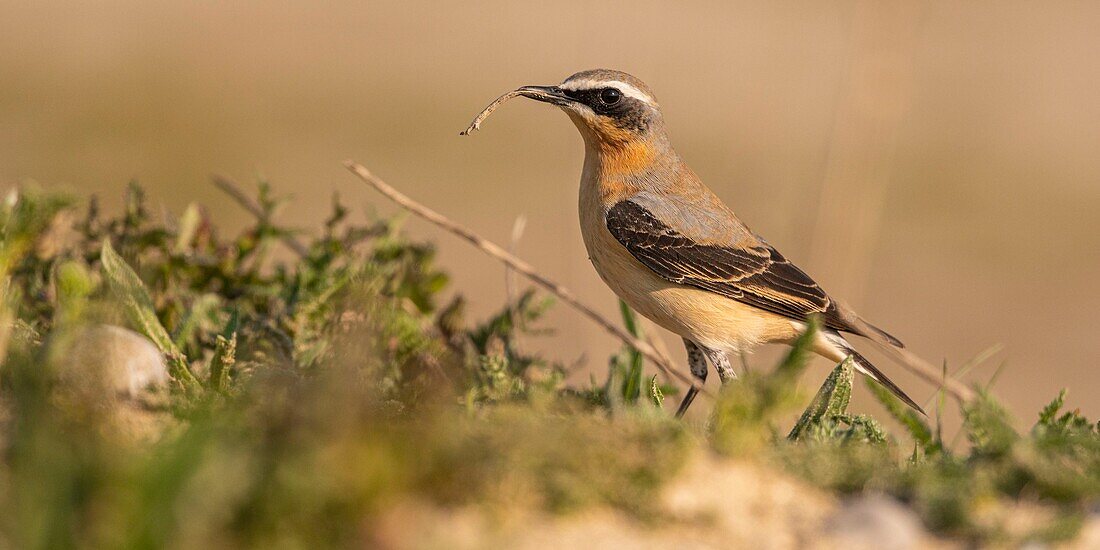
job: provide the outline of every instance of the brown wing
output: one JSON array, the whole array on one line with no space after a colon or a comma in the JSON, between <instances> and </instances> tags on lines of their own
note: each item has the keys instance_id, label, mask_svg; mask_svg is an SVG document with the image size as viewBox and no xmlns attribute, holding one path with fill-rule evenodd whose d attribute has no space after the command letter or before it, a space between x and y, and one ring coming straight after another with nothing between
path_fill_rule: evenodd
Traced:
<instances>
[{"instance_id":1,"label":"brown wing","mask_svg":"<svg viewBox=\"0 0 1100 550\"><path fill-rule=\"evenodd\" d=\"M763 242L751 248L737 248L698 243L678 232L652 214L648 209L630 200L624 200L614 205L606 214L606 224L611 234L640 262L666 280L706 290L801 322L813 314L819 314L827 328L859 334L859 329L843 319L836 305L818 284L769 245Z\"/></svg>"}]
</instances>

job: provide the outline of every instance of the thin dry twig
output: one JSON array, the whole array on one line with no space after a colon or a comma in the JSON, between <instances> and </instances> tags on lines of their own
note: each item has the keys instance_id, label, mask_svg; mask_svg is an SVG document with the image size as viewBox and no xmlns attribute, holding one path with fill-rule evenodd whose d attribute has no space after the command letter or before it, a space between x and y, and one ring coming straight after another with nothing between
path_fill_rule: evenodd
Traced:
<instances>
[{"instance_id":1,"label":"thin dry twig","mask_svg":"<svg viewBox=\"0 0 1100 550\"><path fill-rule=\"evenodd\" d=\"M217 174L212 174L211 179L213 184L232 198L241 206L257 218L263 218L264 214L262 207L251 198L250 196L243 192L238 184L228 177ZM308 254L308 248L291 235L282 235L281 239L283 243L300 257L306 257Z\"/></svg>"},{"instance_id":2,"label":"thin dry twig","mask_svg":"<svg viewBox=\"0 0 1100 550\"><path fill-rule=\"evenodd\" d=\"M513 323L519 329L514 336L514 344L517 350L523 350L522 334L526 323L520 314L518 297L516 293L516 279L514 270L506 265L504 279L506 296ZM526 226L526 216L521 214L515 219L509 243L508 252L513 255L517 255L518 245Z\"/></svg>"},{"instance_id":3,"label":"thin dry twig","mask_svg":"<svg viewBox=\"0 0 1100 550\"><path fill-rule=\"evenodd\" d=\"M643 336L648 343L652 346L657 354L668 364L673 364L667 347L662 339L655 335L655 331L644 328L643 332ZM643 327L649 327L651 324L647 319L639 317L637 321ZM667 384L670 380L666 372L661 371L663 381Z\"/></svg>"},{"instance_id":4,"label":"thin dry twig","mask_svg":"<svg viewBox=\"0 0 1100 550\"><path fill-rule=\"evenodd\" d=\"M459 135L469 135L474 131L479 130L481 123L497 109L503 103L515 97L523 95L522 89L517 89L506 93L497 98L478 114L468 127L463 131Z\"/></svg>"},{"instance_id":5,"label":"thin dry twig","mask_svg":"<svg viewBox=\"0 0 1100 550\"><path fill-rule=\"evenodd\" d=\"M688 385L699 389L701 393L714 397L699 382L678 371L647 342L634 337L623 329L577 299L568 289L538 273L533 266L508 252L498 245L482 237L433 210L417 202L398 191L373 174L367 169L354 161L348 160L344 164L352 173L403 208L469 242L481 250L555 295L624 343L635 348L662 371ZM507 98L503 96L495 104Z\"/></svg>"},{"instance_id":6,"label":"thin dry twig","mask_svg":"<svg viewBox=\"0 0 1100 550\"><path fill-rule=\"evenodd\" d=\"M935 366L906 349L893 346L862 320L856 319L855 324L869 340L870 339L908 370L932 385L939 387L961 403L966 403L972 401L977 397L974 390L956 379L945 375L941 369Z\"/></svg>"}]
</instances>

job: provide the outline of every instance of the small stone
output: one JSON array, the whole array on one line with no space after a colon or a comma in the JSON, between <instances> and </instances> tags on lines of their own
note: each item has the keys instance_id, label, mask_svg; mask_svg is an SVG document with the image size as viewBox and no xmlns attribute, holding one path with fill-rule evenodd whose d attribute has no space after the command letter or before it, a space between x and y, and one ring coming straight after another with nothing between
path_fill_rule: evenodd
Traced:
<instances>
[{"instance_id":1,"label":"small stone","mask_svg":"<svg viewBox=\"0 0 1100 550\"><path fill-rule=\"evenodd\" d=\"M133 331L113 325L98 325L80 331L74 336L62 375L63 380L74 382L86 387L98 387L116 396L128 398L137 398L151 388L166 385L170 379L164 357L155 345L146 337Z\"/></svg>"}]
</instances>

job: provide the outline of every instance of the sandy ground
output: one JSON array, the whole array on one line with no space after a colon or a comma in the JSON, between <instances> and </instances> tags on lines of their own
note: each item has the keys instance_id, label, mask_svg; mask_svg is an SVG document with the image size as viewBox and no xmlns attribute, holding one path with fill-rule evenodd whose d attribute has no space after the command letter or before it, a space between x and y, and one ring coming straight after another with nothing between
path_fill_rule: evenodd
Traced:
<instances>
[{"instance_id":1,"label":"sandy ground","mask_svg":"<svg viewBox=\"0 0 1100 550\"><path fill-rule=\"evenodd\" d=\"M511 512L499 518L475 509L444 510L418 502L406 502L387 513L379 523L370 527L371 540L384 548L407 549L463 548L518 548L525 549L574 548L675 549L740 548L779 549L795 548L912 549L959 547L926 533L914 513L886 496L874 496L843 502L793 479L760 466L699 455L663 493L664 516L644 523L612 511L596 509L563 516Z\"/></svg>"}]
</instances>

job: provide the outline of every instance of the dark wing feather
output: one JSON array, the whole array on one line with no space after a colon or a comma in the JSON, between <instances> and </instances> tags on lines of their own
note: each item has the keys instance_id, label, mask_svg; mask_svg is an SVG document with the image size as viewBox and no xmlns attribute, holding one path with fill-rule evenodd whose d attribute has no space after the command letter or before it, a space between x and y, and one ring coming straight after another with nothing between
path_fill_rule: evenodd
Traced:
<instances>
[{"instance_id":1,"label":"dark wing feather","mask_svg":"<svg viewBox=\"0 0 1100 550\"><path fill-rule=\"evenodd\" d=\"M860 334L860 330L842 318L836 305L818 284L769 245L763 242L750 248L736 248L698 243L667 225L642 206L628 199L614 205L606 214L606 224L611 234L638 260L661 277L669 281L702 289L802 322L812 314L820 315L825 325L832 329ZM891 341L901 344L887 334Z\"/></svg>"}]
</instances>

